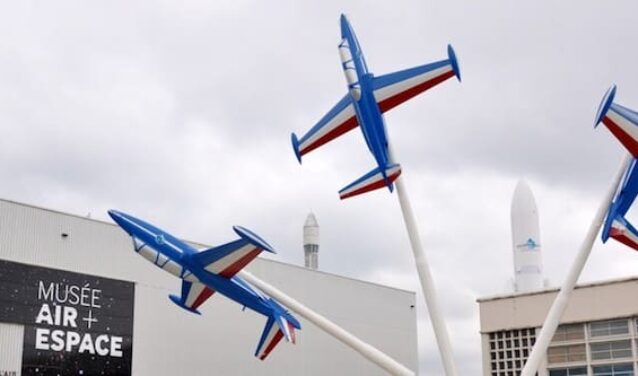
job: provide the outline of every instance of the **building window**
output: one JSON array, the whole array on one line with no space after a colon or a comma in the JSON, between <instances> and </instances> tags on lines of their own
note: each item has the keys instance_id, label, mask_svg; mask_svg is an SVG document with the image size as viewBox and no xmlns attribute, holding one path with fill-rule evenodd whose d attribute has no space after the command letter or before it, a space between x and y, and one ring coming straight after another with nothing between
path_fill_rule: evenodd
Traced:
<instances>
[{"instance_id":1,"label":"building window","mask_svg":"<svg viewBox=\"0 0 638 376\"><path fill-rule=\"evenodd\" d=\"M607 336L615 335L628 334L629 333L627 320L621 320L604 321L594 322L590 323L590 334L592 337Z\"/></svg>"},{"instance_id":2,"label":"building window","mask_svg":"<svg viewBox=\"0 0 638 376\"><path fill-rule=\"evenodd\" d=\"M586 353L585 344L576 345L553 347L548 348L548 361L550 364L555 363L562 363L578 361L586 361Z\"/></svg>"},{"instance_id":3,"label":"building window","mask_svg":"<svg viewBox=\"0 0 638 376\"><path fill-rule=\"evenodd\" d=\"M573 341L578 340L584 340L584 326L581 324L571 324L567 325L560 325L557 329L552 341L553 342Z\"/></svg>"},{"instance_id":4,"label":"building window","mask_svg":"<svg viewBox=\"0 0 638 376\"><path fill-rule=\"evenodd\" d=\"M629 358L632 357L632 353L631 344L630 340L623 340L625 341L620 341L597 343L591 343L590 346L591 352L591 356L592 360L609 359Z\"/></svg>"},{"instance_id":5,"label":"building window","mask_svg":"<svg viewBox=\"0 0 638 376\"><path fill-rule=\"evenodd\" d=\"M633 369L633 365L629 363L630 364L620 364L608 365L596 366L592 367L594 376L633 376L634 374Z\"/></svg>"},{"instance_id":6,"label":"building window","mask_svg":"<svg viewBox=\"0 0 638 376\"><path fill-rule=\"evenodd\" d=\"M523 329L521 330L514 330L489 333L490 363L491 368L490 372L490 376L518 376L528 356L529 352L535 341L535 331L532 329Z\"/></svg>"},{"instance_id":7,"label":"building window","mask_svg":"<svg viewBox=\"0 0 638 376\"><path fill-rule=\"evenodd\" d=\"M570 367L572 368L568 368L550 369L549 372L549 376L587 376L587 367Z\"/></svg>"}]
</instances>

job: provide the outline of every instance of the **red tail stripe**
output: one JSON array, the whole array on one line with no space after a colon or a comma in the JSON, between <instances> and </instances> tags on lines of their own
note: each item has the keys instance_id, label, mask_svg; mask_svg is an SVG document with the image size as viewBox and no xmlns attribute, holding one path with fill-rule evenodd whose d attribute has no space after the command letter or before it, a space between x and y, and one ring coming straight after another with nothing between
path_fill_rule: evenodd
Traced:
<instances>
[{"instance_id":1,"label":"red tail stripe","mask_svg":"<svg viewBox=\"0 0 638 376\"><path fill-rule=\"evenodd\" d=\"M264 351L264 353L260 356L260 360L264 360L279 342L283 337L283 334L281 330L278 330L271 342L268 345Z\"/></svg>"},{"instance_id":2,"label":"red tail stripe","mask_svg":"<svg viewBox=\"0 0 638 376\"><path fill-rule=\"evenodd\" d=\"M633 138L617 124L607 116L603 117L603 122L617 139L623 144L634 157L638 157L638 142Z\"/></svg>"},{"instance_id":3,"label":"red tail stripe","mask_svg":"<svg viewBox=\"0 0 638 376\"><path fill-rule=\"evenodd\" d=\"M624 231L616 228L612 227L609 234L612 238L615 238L617 236L624 236Z\"/></svg>"},{"instance_id":4,"label":"red tail stripe","mask_svg":"<svg viewBox=\"0 0 638 376\"><path fill-rule=\"evenodd\" d=\"M354 196L382 188L386 186L385 180L381 176L381 179L371 184L351 192L343 195L340 197L342 200ZM401 174L400 170L396 173L387 177L391 183Z\"/></svg>"},{"instance_id":5,"label":"red tail stripe","mask_svg":"<svg viewBox=\"0 0 638 376\"><path fill-rule=\"evenodd\" d=\"M212 296L215 291L207 287L205 287L199 295L191 308L196 310L199 306L205 302L210 296Z\"/></svg>"},{"instance_id":6,"label":"red tail stripe","mask_svg":"<svg viewBox=\"0 0 638 376\"><path fill-rule=\"evenodd\" d=\"M610 235L616 240L628 246L633 249L638 251L638 244L632 240L628 237L624 235L624 232L620 231L617 230L619 234L614 234L613 228L611 232L610 230Z\"/></svg>"}]
</instances>

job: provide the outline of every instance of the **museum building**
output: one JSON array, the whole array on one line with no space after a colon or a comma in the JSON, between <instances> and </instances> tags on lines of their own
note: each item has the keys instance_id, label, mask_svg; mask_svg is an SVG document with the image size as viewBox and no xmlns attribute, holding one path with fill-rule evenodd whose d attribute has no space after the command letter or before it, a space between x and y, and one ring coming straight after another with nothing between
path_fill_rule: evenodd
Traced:
<instances>
[{"instance_id":1,"label":"museum building","mask_svg":"<svg viewBox=\"0 0 638 376\"><path fill-rule=\"evenodd\" d=\"M201 316L187 312L171 302L167 296L179 293L181 283L177 278L156 268L134 253L129 236L114 224L6 200L0 200L0 376L46 375L382 375L386 373L357 353L297 315L303 328L297 334L297 344L282 342L265 361L260 361L254 355L266 318L220 295L215 295L200 307ZM416 372L418 367L415 293L257 257L248 267L249 271L320 313Z\"/></svg>"},{"instance_id":2,"label":"museum building","mask_svg":"<svg viewBox=\"0 0 638 376\"><path fill-rule=\"evenodd\" d=\"M638 368L638 286L638 277L581 284L575 288L559 326L537 372L539 376L633 376ZM480 328L482 349L483 376L519 376L547 314L558 292L557 288L530 292L502 295L478 299L480 315Z\"/></svg>"}]
</instances>

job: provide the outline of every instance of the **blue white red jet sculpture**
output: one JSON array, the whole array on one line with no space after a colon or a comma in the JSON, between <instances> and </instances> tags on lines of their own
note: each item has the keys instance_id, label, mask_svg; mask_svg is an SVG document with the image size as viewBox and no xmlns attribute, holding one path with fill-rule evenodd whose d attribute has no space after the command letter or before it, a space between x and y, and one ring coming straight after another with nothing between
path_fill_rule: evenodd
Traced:
<instances>
[{"instance_id":1,"label":"blue white red jet sculpture","mask_svg":"<svg viewBox=\"0 0 638 376\"><path fill-rule=\"evenodd\" d=\"M634 157L627 169L610 207L603 227L602 238L604 243L610 237L638 251L638 232L634 226L626 220L625 216L638 194L638 170L636 166L636 157L638 157L638 113L632 110L613 102L617 87L613 85L606 93L600 105L596 119L596 127L601 121Z\"/></svg>"},{"instance_id":2,"label":"blue white red jet sculpture","mask_svg":"<svg viewBox=\"0 0 638 376\"><path fill-rule=\"evenodd\" d=\"M339 46L339 53L348 88L348 92L310 131L300 138L293 133L291 137L294 151L300 163L302 156L353 129L360 125L365 140L377 163L377 167L341 190L338 194L343 199L381 188L386 187L392 192L394 182L401 173L401 166L390 160L385 126L382 114L413 97L454 76L460 80L459 67L452 47L448 45L448 59L376 77L369 71L356 36L345 15L341 15L341 42Z\"/></svg>"},{"instance_id":3,"label":"blue white red jet sculpture","mask_svg":"<svg viewBox=\"0 0 638 376\"><path fill-rule=\"evenodd\" d=\"M236 275L244 267L263 251L274 253L273 249L261 238L247 229L238 226L232 227L240 238L220 246L200 251L160 229L135 217L110 209L109 214L118 225L132 237L135 252L162 269L182 279L181 296L169 295L170 299L180 307L190 312L200 314L198 309L215 291L267 317L268 319L255 354L261 360L265 359L282 338L295 344L295 329L301 329L300 323L276 301Z\"/></svg>"}]
</instances>

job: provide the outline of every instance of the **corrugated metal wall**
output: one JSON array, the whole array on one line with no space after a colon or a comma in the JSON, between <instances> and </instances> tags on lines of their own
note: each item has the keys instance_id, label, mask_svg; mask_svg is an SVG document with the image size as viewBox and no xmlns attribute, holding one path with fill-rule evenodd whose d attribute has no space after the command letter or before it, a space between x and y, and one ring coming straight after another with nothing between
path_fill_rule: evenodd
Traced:
<instances>
[{"instance_id":1,"label":"corrugated metal wall","mask_svg":"<svg viewBox=\"0 0 638 376\"><path fill-rule=\"evenodd\" d=\"M265 362L257 360L253 355L266 318L248 310L242 313L241 306L217 294L201 307L202 316L189 314L170 302L167 295L180 292L180 281L155 267L133 252L130 239L119 227L111 224L8 201L0 200L0 258L25 263L136 282L136 294L133 348L133 375L251 375L385 375L380 369L349 348L301 319L303 328L297 337L297 345L282 343ZM256 259L247 269L341 325L409 367L416 370L418 366L415 301L414 293L350 279L264 259Z\"/></svg>"},{"instance_id":2,"label":"corrugated metal wall","mask_svg":"<svg viewBox=\"0 0 638 376\"><path fill-rule=\"evenodd\" d=\"M0 373L5 374L11 374L11 372L16 372L16 376L20 376L21 372L23 341L24 326L20 325L8 324L0 323Z\"/></svg>"}]
</instances>

